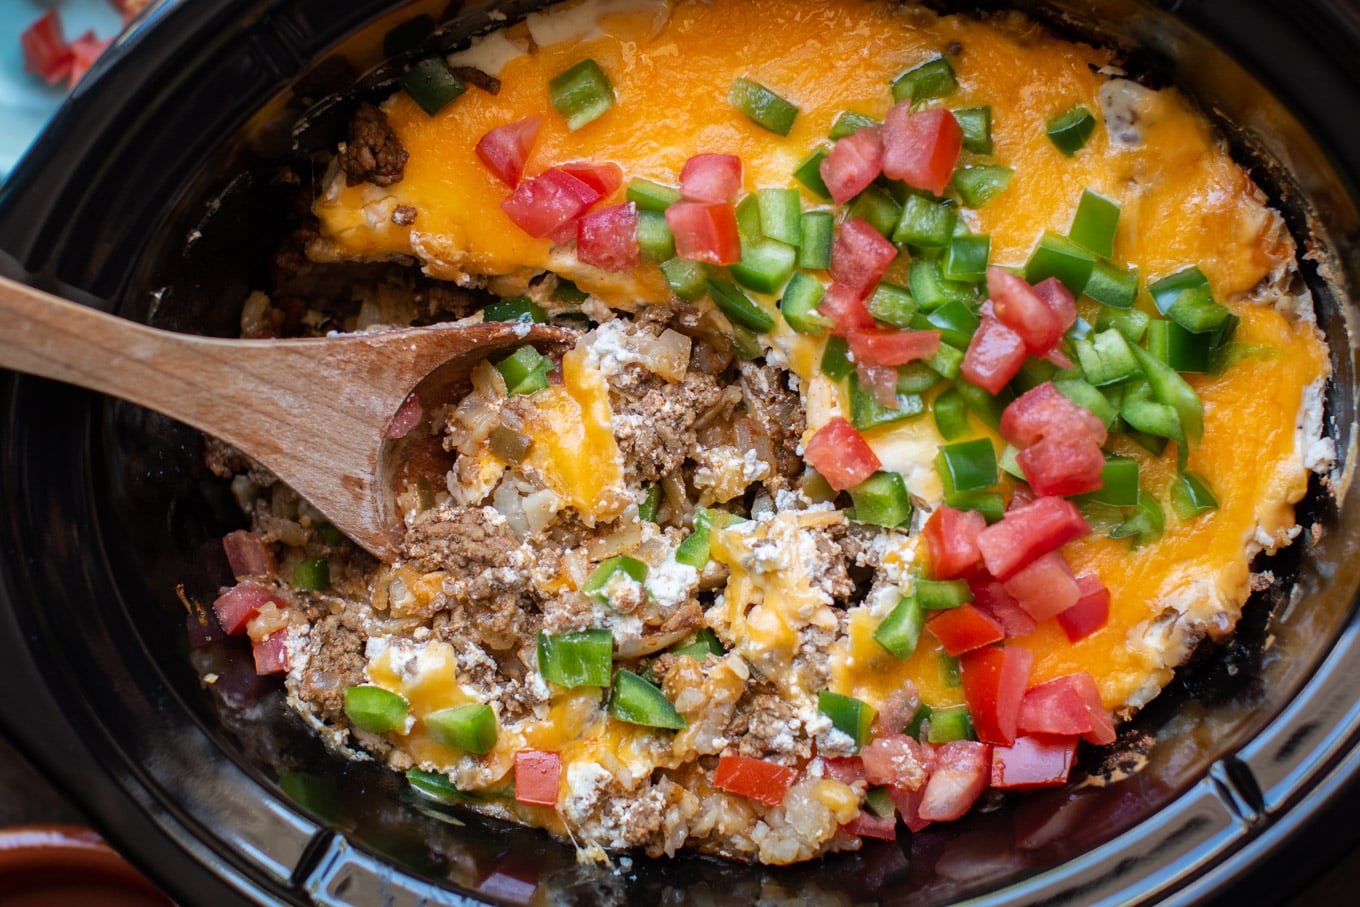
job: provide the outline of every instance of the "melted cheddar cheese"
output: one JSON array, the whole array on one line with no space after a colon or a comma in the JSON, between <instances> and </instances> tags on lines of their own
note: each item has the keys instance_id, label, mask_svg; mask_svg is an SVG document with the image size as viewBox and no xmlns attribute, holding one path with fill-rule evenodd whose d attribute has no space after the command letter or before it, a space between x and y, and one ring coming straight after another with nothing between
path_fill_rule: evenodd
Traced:
<instances>
[{"instance_id":1,"label":"melted cheddar cheese","mask_svg":"<svg viewBox=\"0 0 1360 907\"><path fill-rule=\"evenodd\" d=\"M1079 103L1099 113L1113 60L1109 51L1059 40L1020 19L941 18L893 3L855 0L629 3L573 3L484 38L462 55L502 80L498 95L472 90L432 118L401 93L383 105L392 128L410 155L403 178L392 186L346 185L338 174L313 207L321 229L309 252L319 259L417 258L431 276L518 293L545 270L561 275L610 306L631 310L672 298L656 265L611 274L578 262L571 247L525 235L500 208L509 191L479 160L473 148L486 131L533 115L544 119L526 174L571 161L616 162L625 176L674 184L686 159L703 151L736 154L743 160L743 189L797 187L807 209L824 203L792 179L792 173L846 109L882 118L892 101L886 87L901 71L946 52L960 83L947 106L991 105L996 160L1015 170L1011 184L995 201L960 214L974 232L990 234L992 263L1021 267L1044 232L1066 233L1084 188L1118 201L1122 209L1113 260L1140 272L1142 285L1194 264L1240 320L1235 339L1249 353L1219 375L1189 377L1205 404L1203 440L1190 451L1189 466L1218 492L1219 509L1182 523L1169 511L1163 536L1137 550L1098 531L1063 549L1075 573L1096 572L1111 592L1111 620L1091 636L1071 644L1054 618L1012 644L1034 652L1033 684L1081 670L1093 674L1107 709L1126 712L1142 706L1166 684L1198 636L1230 633L1248 595L1252 555L1287 543L1295 531L1293 506L1307 490L1305 417L1330 366L1315 326L1287 312L1284 298L1264 288L1287 268L1292 248L1278 217L1199 115L1173 90L1142 94L1134 142L1099 128L1082 152L1067 157L1045 136L1046 119ZM941 649L928 631L909 660L897 660L872 638L896 597L860 602L842 613L817 586L816 561L801 530L845 520L843 512L815 507L713 530L712 556L729 574L709 617L733 652L686 682L710 705L735 702L751 669L804 710L817 696L803 654L808 633L829 634L821 678L826 687L880 708L909 680L929 706L946 707L964 702ZM505 782L516 749L560 751L564 764L614 765L612 777L645 776L658 766L674 767L703 738L694 726L676 735L672 752L645 731L606 718L598 690L554 690L550 708L503 731L491 756L469 761L429 740L418 720L429 712L470 700L449 645L431 643L401 671L387 649L370 652L369 679L408 698L415 719L403 744L418 763L457 768L454 779L477 787ZM587 349L578 348L564 358L561 381L536 395L525 431L534 441L525 465L589 526L619 518L633 497L611 426L609 386ZM884 469L901 473L921 511L938 507L944 490L932 463L943 440L928 416L865 432ZM818 370L825 340L793 333L784 322L767 337L773 356L797 377L810 435L848 409L847 391ZM548 105L548 80L587 56L597 61L613 83L617 106L574 133ZM763 130L727 104L728 87L742 75L776 88L801 111L787 138ZM1175 446L1160 458L1121 440L1119 452L1139 459L1144 487L1163 500L1176 472ZM902 594L925 553L919 539L898 534L882 561ZM535 823L561 829L559 816L516 806ZM416 209L413 224L392 222L398 205ZM974 418L976 434L1005 444Z\"/></svg>"}]
</instances>

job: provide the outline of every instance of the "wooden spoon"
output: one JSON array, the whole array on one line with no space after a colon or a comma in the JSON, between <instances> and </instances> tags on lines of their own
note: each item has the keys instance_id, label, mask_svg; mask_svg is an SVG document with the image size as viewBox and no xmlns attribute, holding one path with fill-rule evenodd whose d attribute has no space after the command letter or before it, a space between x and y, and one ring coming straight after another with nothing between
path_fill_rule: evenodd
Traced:
<instances>
[{"instance_id":1,"label":"wooden spoon","mask_svg":"<svg viewBox=\"0 0 1360 907\"><path fill-rule=\"evenodd\" d=\"M388 563L396 559L405 530L394 487L410 464L424 462L437 443L429 431L429 409L451 401L468 386L471 370L485 358L528 344L558 350L574 341L573 331L541 325L494 323L436 326L321 338L282 340L213 339L159 330L79 305L0 277L0 367L58 380L121 398L165 414L215 436L257 460L319 510L344 534ZM424 423L398 440L388 436L397 412L414 392L425 408Z\"/></svg>"}]
</instances>

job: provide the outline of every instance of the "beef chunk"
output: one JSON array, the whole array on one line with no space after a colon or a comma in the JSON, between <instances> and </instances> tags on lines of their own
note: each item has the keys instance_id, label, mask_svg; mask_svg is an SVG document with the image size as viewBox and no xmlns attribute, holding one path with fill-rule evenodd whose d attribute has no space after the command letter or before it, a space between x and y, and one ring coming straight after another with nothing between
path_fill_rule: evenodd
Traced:
<instances>
[{"instance_id":1,"label":"beef chunk","mask_svg":"<svg viewBox=\"0 0 1360 907\"><path fill-rule=\"evenodd\" d=\"M340 156L340 164L346 175L346 182L350 187L367 181L382 187L401 181L408 155L389 123L385 113L372 104L365 102L359 106L351 123L349 140Z\"/></svg>"},{"instance_id":2,"label":"beef chunk","mask_svg":"<svg viewBox=\"0 0 1360 907\"><path fill-rule=\"evenodd\" d=\"M740 382L747 412L760 432L771 439L774 452L773 468L777 477L792 478L801 472L803 465L797 449L806 426L805 415L798 394L785 387L781 380L782 371L774 366L742 362L740 366Z\"/></svg>"},{"instance_id":3,"label":"beef chunk","mask_svg":"<svg viewBox=\"0 0 1360 907\"><path fill-rule=\"evenodd\" d=\"M347 687L365 683L365 634L348 613L325 616L313 626L310 632L308 645L310 655L298 689L298 696L304 701L312 704L318 717L329 724L345 718L344 691Z\"/></svg>"},{"instance_id":4,"label":"beef chunk","mask_svg":"<svg viewBox=\"0 0 1360 907\"><path fill-rule=\"evenodd\" d=\"M611 406L613 411L615 435L624 456L631 481L656 481L665 476L677 473L686 459L691 457L697 443L695 425L699 417L721 401L722 389L714 376L691 370L681 382L672 384L640 366L629 364L611 386Z\"/></svg>"}]
</instances>

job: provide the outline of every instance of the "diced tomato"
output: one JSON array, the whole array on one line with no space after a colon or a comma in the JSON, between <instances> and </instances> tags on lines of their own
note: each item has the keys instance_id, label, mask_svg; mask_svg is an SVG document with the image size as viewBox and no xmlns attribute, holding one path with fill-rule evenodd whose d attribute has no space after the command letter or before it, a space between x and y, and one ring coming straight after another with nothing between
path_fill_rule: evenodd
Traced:
<instances>
[{"instance_id":1,"label":"diced tomato","mask_svg":"<svg viewBox=\"0 0 1360 907\"><path fill-rule=\"evenodd\" d=\"M386 434L389 439L399 439L404 437L418 425L423 417L423 408L418 394L414 392L407 397L389 423Z\"/></svg>"},{"instance_id":2,"label":"diced tomato","mask_svg":"<svg viewBox=\"0 0 1360 907\"><path fill-rule=\"evenodd\" d=\"M851 757L820 757L824 770L825 776L848 785L866 780L864 764L862 758L858 756Z\"/></svg>"},{"instance_id":3,"label":"diced tomato","mask_svg":"<svg viewBox=\"0 0 1360 907\"><path fill-rule=\"evenodd\" d=\"M54 85L69 77L74 61L74 53L64 37L60 19L56 10L50 10L36 20L22 32L19 39L23 54L25 71L38 76L50 85Z\"/></svg>"},{"instance_id":4,"label":"diced tomato","mask_svg":"<svg viewBox=\"0 0 1360 907\"><path fill-rule=\"evenodd\" d=\"M963 689L978 739L984 742L1005 745L1014 741L1017 732L1020 707L1027 688L1034 655L1029 650L1017 647L986 647L960 656L960 667Z\"/></svg>"},{"instance_id":5,"label":"diced tomato","mask_svg":"<svg viewBox=\"0 0 1360 907\"><path fill-rule=\"evenodd\" d=\"M597 194L596 200L606 199L621 187L623 178L621 166L612 162L603 163L573 162L560 165L557 169L577 178L593 189Z\"/></svg>"},{"instance_id":6,"label":"diced tomato","mask_svg":"<svg viewBox=\"0 0 1360 907\"><path fill-rule=\"evenodd\" d=\"M1041 497L1028 504L1008 511L1002 520L985 528L978 534L978 546L988 571L999 580L1007 580L1022 567L1039 557L1089 533L1090 528L1079 510L1069 501L1056 497Z\"/></svg>"},{"instance_id":7,"label":"diced tomato","mask_svg":"<svg viewBox=\"0 0 1360 907\"><path fill-rule=\"evenodd\" d=\"M903 821L910 831L918 832L931 824L931 820L921 819L920 810L925 791L925 785L917 789L890 787L889 794Z\"/></svg>"},{"instance_id":8,"label":"diced tomato","mask_svg":"<svg viewBox=\"0 0 1360 907\"><path fill-rule=\"evenodd\" d=\"M244 582L223 591L213 603L213 609L224 631L230 635L244 633L249 621L256 616L264 605L271 603L283 607L287 603L271 589L258 583Z\"/></svg>"},{"instance_id":9,"label":"diced tomato","mask_svg":"<svg viewBox=\"0 0 1360 907\"><path fill-rule=\"evenodd\" d=\"M843 827L848 833L861 837L868 837L885 840L895 840L897 824L895 815L891 817L880 817L866 811L862 810L857 817Z\"/></svg>"},{"instance_id":10,"label":"diced tomato","mask_svg":"<svg viewBox=\"0 0 1360 907\"><path fill-rule=\"evenodd\" d=\"M991 617L1001 625L1008 640L1029 635L1037 629L1037 623L1006 590L1002 583L984 574L977 574L968 581L974 596L973 605Z\"/></svg>"},{"instance_id":11,"label":"diced tomato","mask_svg":"<svg viewBox=\"0 0 1360 907\"><path fill-rule=\"evenodd\" d=\"M636 204L629 203L607 207L590 213L581 218L577 226L577 256L583 263L611 271L626 271L637 267L640 262L640 250L637 237L638 218Z\"/></svg>"},{"instance_id":12,"label":"diced tomato","mask_svg":"<svg viewBox=\"0 0 1360 907\"><path fill-rule=\"evenodd\" d=\"M519 185L529 156L535 144L543 117L535 115L490 130L478 142L474 151L491 172L512 189Z\"/></svg>"},{"instance_id":13,"label":"diced tomato","mask_svg":"<svg viewBox=\"0 0 1360 907\"><path fill-rule=\"evenodd\" d=\"M871 391L876 403L886 408L897 408L897 383L899 376L897 370L892 367L857 361L855 370L860 384Z\"/></svg>"},{"instance_id":14,"label":"diced tomato","mask_svg":"<svg viewBox=\"0 0 1360 907\"><path fill-rule=\"evenodd\" d=\"M993 266L987 269L987 286L997 319L1020 335L1030 353L1041 356L1053 348L1061 337L1064 329L1058 316L1024 279L1001 268Z\"/></svg>"},{"instance_id":15,"label":"diced tomato","mask_svg":"<svg viewBox=\"0 0 1360 907\"><path fill-rule=\"evenodd\" d=\"M732 202L742 187L742 160L735 155L706 153L691 156L682 167L680 192L684 198L691 201L711 203Z\"/></svg>"},{"instance_id":16,"label":"diced tomato","mask_svg":"<svg viewBox=\"0 0 1360 907\"><path fill-rule=\"evenodd\" d=\"M1098 447L1106 442L1108 434L1105 424L1090 411L1072 401L1060 392L1051 381L1046 381L1021 395L1005 408L998 430L1004 439L1020 448L1029 447L1050 436L1056 436L1090 441Z\"/></svg>"},{"instance_id":17,"label":"diced tomato","mask_svg":"<svg viewBox=\"0 0 1360 907\"><path fill-rule=\"evenodd\" d=\"M857 363L863 363L886 366L899 366L915 361L930 359L938 352L941 340L939 330L911 330L907 331L855 331L846 336Z\"/></svg>"},{"instance_id":18,"label":"diced tomato","mask_svg":"<svg viewBox=\"0 0 1360 907\"><path fill-rule=\"evenodd\" d=\"M1085 671L1065 675L1035 686L1026 692L1022 705L1018 727L1021 732L1053 734L1080 735L1095 745L1105 745L1117 739L1112 718L1105 708L1093 677Z\"/></svg>"},{"instance_id":19,"label":"diced tomato","mask_svg":"<svg viewBox=\"0 0 1360 907\"><path fill-rule=\"evenodd\" d=\"M1035 621L1042 621L1055 616L1075 604L1080 594L1075 578L1061 551L1054 550L1037 557L1004 581L1004 588Z\"/></svg>"},{"instance_id":20,"label":"diced tomato","mask_svg":"<svg viewBox=\"0 0 1360 907\"><path fill-rule=\"evenodd\" d=\"M883 146L880 131L877 127L863 127L851 135L839 139L819 166L819 173L837 205L843 204L867 188L882 172L883 160Z\"/></svg>"},{"instance_id":21,"label":"diced tomato","mask_svg":"<svg viewBox=\"0 0 1360 907\"><path fill-rule=\"evenodd\" d=\"M990 779L991 747L985 743L974 741L954 741L935 747L935 766L924 789L918 813L920 819L927 821L952 821L963 816L986 788Z\"/></svg>"},{"instance_id":22,"label":"diced tomato","mask_svg":"<svg viewBox=\"0 0 1360 907\"><path fill-rule=\"evenodd\" d=\"M249 577L272 576L278 571L273 552L268 548L261 535L245 530L236 530L223 537L223 546L233 574L238 579Z\"/></svg>"},{"instance_id":23,"label":"diced tomato","mask_svg":"<svg viewBox=\"0 0 1360 907\"><path fill-rule=\"evenodd\" d=\"M1076 755L1077 738L1073 736L1042 735L1020 735L1010 746L997 746L993 748L990 780L992 787L1003 789L1029 790L1058 786L1066 783Z\"/></svg>"},{"instance_id":24,"label":"diced tomato","mask_svg":"<svg viewBox=\"0 0 1360 907\"><path fill-rule=\"evenodd\" d=\"M993 394L998 394L1019 371L1028 355L1026 345L1020 335L994 317L984 314L979 327L969 342L961 368L962 377Z\"/></svg>"},{"instance_id":25,"label":"diced tomato","mask_svg":"<svg viewBox=\"0 0 1360 907\"><path fill-rule=\"evenodd\" d=\"M925 626L940 642L945 651L953 657L1003 640L1006 634L1000 624L987 614L968 602L960 606L942 611L926 622Z\"/></svg>"},{"instance_id":26,"label":"diced tomato","mask_svg":"<svg viewBox=\"0 0 1360 907\"><path fill-rule=\"evenodd\" d=\"M925 745L899 731L877 737L862 749L861 756L865 779L871 784L918 788L925 782L933 762L933 755Z\"/></svg>"},{"instance_id":27,"label":"diced tomato","mask_svg":"<svg viewBox=\"0 0 1360 907\"><path fill-rule=\"evenodd\" d=\"M1033 286L1034 292L1044 301L1057 317L1062 331L1065 332L1075 324L1077 316L1077 310L1075 298L1069 289L1055 277L1050 277Z\"/></svg>"},{"instance_id":28,"label":"diced tomato","mask_svg":"<svg viewBox=\"0 0 1360 907\"><path fill-rule=\"evenodd\" d=\"M678 258L719 265L735 264L741 260L741 241L734 208L728 203L681 202L672 203L665 211L666 221L674 236Z\"/></svg>"},{"instance_id":29,"label":"diced tomato","mask_svg":"<svg viewBox=\"0 0 1360 907\"><path fill-rule=\"evenodd\" d=\"M944 108L935 108L915 113L910 112L912 103L910 99L898 103L887 112L882 129L883 155L883 173L890 178L902 180L911 186L928 190L937 196L943 194L955 168L962 146L963 132L952 112Z\"/></svg>"},{"instance_id":30,"label":"diced tomato","mask_svg":"<svg viewBox=\"0 0 1360 907\"><path fill-rule=\"evenodd\" d=\"M879 737L900 734L920 709L921 702L915 684L909 680L905 680L886 697L879 707L874 723L874 735Z\"/></svg>"},{"instance_id":31,"label":"diced tomato","mask_svg":"<svg viewBox=\"0 0 1360 907\"><path fill-rule=\"evenodd\" d=\"M1023 698L1017 727L1020 733L1078 736L1089 733L1093 728L1093 721L1080 687L1083 682L1080 678L1091 685L1091 691L1095 692L1094 682L1086 671L1079 674L1065 675L1030 688Z\"/></svg>"},{"instance_id":32,"label":"diced tomato","mask_svg":"<svg viewBox=\"0 0 1360 907\"><path fill-rule=\"evenodd\" d=\"M201 610L197 609L192 613L186 615L186 636L190 648L196 650L209 647L223 640L226 635L217 617L214 609L210 608Z\"/></svg>"},{"instance_id":33,"label":"diced tomato","mask_svg":"<svg viewBox=\"0 0 1360 907\"><path fill-rule=\"evenodd\" d=\"M844 418L838 417L831 420L819 429L808 442L805 449L804 458L837 491L845 490L859 484L881 468L881 462L859 432Z\"/></svg>"},{"instance_id":34,"label":"diced tomato","mask_svg":"<svg viewBox=\"0 0 1360 907\"><path fill-rule=\"evenodd\" d=\"M866 297L874 288L897 256L898 249L871 225L860 217L850 217L842 224L834 241L831 254L830 273L834 282L855 291L862 298Z\"/></svg>"},{"instance_id":35,"label":"diced tomato","mask_svg":"<svg viewBox=\"0 0 1360 907\"><path fill-rule=\"evenodd\" d=\"M833 320L832 333L845 337L854 332L870 330L876 328L876 323L868 311L859 292L855 289L834 282L828 289L817 307L819 312Z\"/></svg>"},{"instance_id":36,"label":"diced tomato","mask_svg":"<svg viewBox=\"0 0 1360 907\"><path fill-rule=\"evenodd\" d=\"M570 225L602 197L598 188L561 168L550 168L534 178L521 181L501 206L514 223L532 237L544 238Z\"/></svg>"},{"instance_id":37,"label":"diced tomato","mask_svg":"<svg viewBox=\"0 0 1360 907\"><path fill-rule=\"evenodd\" d=\"M796 769L765 760L728 754L720 755L713 782L718 788L776 807L781 804L797 776Z\"/></svg>"},{"instance_id":38,"label":"diced tomato","mask_svg":"<svg viewBox=\"0 0 1360 907\"><path fill-rule=\"evenodd\" d=\"M69 84L72 88L81 80L94 63L113 42L113 37L101 40L97 38L96 34L93 30L89 30L70 44L72 59L69 77Z\"/></svg>"},{"instance_id":39,"label":"diced tomato","mask_svg":"<svg viewBox=\"0 0 1360 907\"><path fill-rule=\"evenodd\" d=\"M1035 493L1042 495L1068 496L1097 490L1103 487L1104 454L1099 446L1085 439L1048 436L1038 443L1019 452L1015 459Z\"/></svg>"},{"instance_id":40,"label":"diced tomato","mask_svg":"<svg viewBox=\"0 0 1360 907\"><path fill-rule=\"evenodd\" d=\"M971 573L979 564L981 557L977 544L977 536L986 526L986 519L979 511L963 511L942 504L926 521L923 531L930 558L932 578L943 580L959 578Z\"/></svg>"},{"instance_id":41,"label":"diced tomato","mask_svg":"<svg viewBox=\"0 0 1360 907\"><path fill-rule=\"evenodd\" d=\"M557 804L562 766L560 756L557 752L530 750L520 750L515 755L515 797L520 803L550 806Z\"/></svg>"},{"instance_id":42,"label":"diced tomato","mask_svg":"<svg viewBox=\"0 0 1360 907\"><path fill-rule=\"evenodd\" d=\"M1081 595L1076 603L1058 615L1058 620L1070 642L1075 642L1086 637L1103 627L1108 622L1110 607L1110 593L1098 576L1094 574L1084 574L1075 578Z\"/></svg>"},{"instance_id":43,"label":"diced tomato","mask_svg":"<svg viewBox=\"0 0 1360 907\"><path fill-rule=\"evenodd\" d=\"M256 673L262 676L288 672L288 663L287 642L290 630L285 628L276 631L268 636L253 642L252 647Z\"/></svg>"}]
</instances>

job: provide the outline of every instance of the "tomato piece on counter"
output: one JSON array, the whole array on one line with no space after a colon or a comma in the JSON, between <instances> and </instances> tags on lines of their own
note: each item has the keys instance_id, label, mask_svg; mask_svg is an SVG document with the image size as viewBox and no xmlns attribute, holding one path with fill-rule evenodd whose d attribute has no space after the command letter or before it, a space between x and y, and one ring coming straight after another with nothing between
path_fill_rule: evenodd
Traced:
<instances>
[{"instance_id":1,"label":"tomato piece on counter","mask_svg":"<svg viewBox=\"0 0 1360 907\"><path fill-rule=\"evenodd\" d=\"M1076 603L1058 615L1058 620L1070 642L1075 642L1088 636L1101 628L1108 622L1110 610L1110 593L1098 576L1094 574L1084 574L1075 578L1081 595Z\"/></svg>"},{"instance_id":2,"label":"tomato piece on counter","mask_svg":"<svg viewBox=\"0 0 1360 907\"><path fill-rule=\"evenodd\" d=\"M559 792L562 767L560 756L557 752L530 750L520 750L515 755L514 769L515 773L515 799L522 803L535 805L556 806Z\"/></svg>"},{"instance_id":3,"label":"tomato piece on counter","mask_svg":"<svg viewBox=\"0 0 1360 907\"><path fill-rule=\"evenodd\" d=\"M978 739L986 743L1007 745L1014 741L1017 732L1020 708L1026 691L1033 662L1033 654L1026 649L1015 647L986 647L960 656L960 667L963 689Z\"/></svg>"},{"instance_id":4,"label":"tomato piece on counter","mask_svg":"<svg viewBox=\"0 0 1360 907\"><path fill-rule=\"evenodd\" d=\"M884 150L879 127L865 126L848 136L839 139L819 165L819 174L836 204L843 204L864 190L882 173Z\"/></svg>"},{"instance_id":5,"label":"tomato piece on counter","mask_svg":"<svg viewBox=\"0 0 1360 907\"><path fill-rule=\"evenodd\" d=\"M1027 347L1022 337L1012 329L984 311L980 325L969 341L960 372L963 378L995 395L999 393L1019 371L1028 355Z\"/></svg>"},{"instance_id":6,"label":"tomato piece on counter","mask_svg":"<svg viewBox=\"0 0 1360 907\"><path fill-rule=\"evenodd\" d=\"M797 776L796 769L765 760L735 755L723 754L719 759L714 775L714 785L722 789L771 806L777 806L781 804Z\"/></svg>"},{"instance_id":7,"label":"tomato piece on counter","mask_svg":"<svg viewBox=\"0 0 1360 907\"><path fill-rule=\"evenodd\" d=\"M685 261L694 261L717 265L735 264L741 260L741 244L738 224L733 206L727 202L711 203L692 201L681 201L670 205L665 212L666 222L674 237L677 257Z\"/></svg>"},{"instance_id":8,"label":"tomato piece on counter","mask_svg":"<svg viewBox=\"0 0 1360 907\"><path fill-rule=\"evenodd\" d=\"M882 129L883 157L883 171L887 178L901 180L914 187L925 189L938 196L943 195L962 149L963 132L953 113L944 107L911 113L912 100L908 99L897 104L887 112Z\"/></svg>"},{"instance_id":9,"label":"tomato piece on counter","mask_svg":"<svg viewBox=\"0 0 1360 907\"><path fill-rule=\"evenodd\" d=\"M861 483L881 468L881 462L860 433L844 418L838 417L829 421L816 432L806 445L804 458L836 491L842 491Z\"/></svg>"},{"instance_id":10,"label":"tomato piece on counter","mask_svg":"<svg viewBox=\"0 0 1360 907\"><path fill-rule=\"evenodd\" d=\"M534 178L521 181L508 198L501 203L502 208L514 223L531 236L542 239L570 225L602 197L598 188L561 168L550 168Z\"/></svg>"},{"instance_id":11,"label":"tomato piece on counter","mask_svg":"<svg viewBox=\"0 0 1360 907\"><path fill-rule=\"evenodd\" d=\"M1078 508L1068 500L1056 497L1040 497L1030 503L1011 509L1000 521L985 528L978 534L978 546L987 569L997 579L1004 581L1033 560L1073 540L1089 534L1090 528Z\"/></svg>"},{"instance_id":12,"label":"tomato piece on counter","mask_svg":"<svg viewBox=\"0 0 1360 907\"><path fill-rule=\"evenodd\" d=\"M612 272L631 270L640 264L641 256L637 237L638 219L636 204L628 203L607 207L587 214L577 222L577 256L583 263Z\"/></svg>"},{"instance_id":13,"label":"tomato piece on counter","mask_svg":"<svg viewBox=\"0 0 1360 907\"><path fill-rule=\"evenodd\" d=\"M1001 625L1008 639L1026 636L1035 631L1037 623L1029 613L1021 607L1018 601L1006 591L1004 584L983 573L970 578L969 583L974 595L973 604Z\"/></svg>"},{"instance_id":14,"label":"tomato piece on counter","mask_svg":"<svg viewBox=\"0 0 1360 907\"><path fill-rule=\"evenodd\" d=\"M56 10L50 10L32 23L20 36L25 71L38 76L49 85L54 85L69 77L74 60L74 55L63 34L60 18Z\"/></svg>"},{"instance_id":15,"label":"tomato piece on counter","mask_svg":"<svg viewBox=\"0 0 1360 907\"><path fill-rule=\"evenodd\" d=\"M923 531L929 554L932 578L943 580L960 578L974 571L980 563L981 557L977 544L977 536L986 526L985 517L978 511L963 511L942 504L926 521Z\"/></svg>"},{"instance_id":16,"label":"tomato piece on counter","mask_svg":"<svg viewBox=\"0 0 1360 907\"><path fill-rule=\"evenodd\" d=\"M102 40L97 38L96 34L93 30L89 30L72 42L69 47L72 57L69 78L69 86L73 87L79 82L94 63L113 42L113 36Z\"/></svg>"},{"instance_id":17,"label":"tomato piece on counter","mask_svg":"<svg viewBox=\"0 0 1360 907\"><path fill-rule=\"evenodd\" d=\"M1075 577L1062 552L1054 550L1040 556L1021 568L1003 583L1005 591L1017 601L1018 605L1036 621L1043 621L1066 610L1078 601L1080 594Z\"/></svg>"},{"instance_id":18,"label":"tomato piece on counter","mask_svg":"<svg viewBox=\"0 0 1360 907\"><path fill-rule=\"evenodd\" d=\"M718 203L731 202L742 188L742 163L739 157L729 154L704 153L691 156L682 167L680 192L684 199L697 202Z\"/></svg>"},{"instance_id":19,"label":"tomato piece on counter","mask_svg":"<svg viewBox=\"0 0 1360 907\"><path fill-rule=\"evenodd\" d=\"M1106 461L1100 446L1083 439L1048 436L1038 443L1019 452L1016 457L1017 463L1034 491L1040 495L1066 496L1095 491L1103 487L1103 471Z\"/></svg>"},{"instance_id":20,"label":"tomato piece on counter","mask_svg":"<svg viewBox=\"0 0 1360 907\"><path fill-rule=\"evenodd\" d=\"M856 290L839 283L832 283L817 306L817 312L833 320L832 333L844 337L858 331L868 331L876 328L876 323L864 303L863 298Z\"/></svg>"},{"instance_id":21,"label":"tomato piece on counter","mask_svg":"<svg viewBox=\"0 0 1360 907\"><path fill-rule=\"evenodd\" d=\"M213 610L224 632L232 636L245 632L247 624L267 604L274 604L281 607L286 605L286 601L268 587L252 582L243 582L222 592L213 603Z\"/></svg>"},{"instance_id":22,"label":"tomato piece on counter","mask_svg":"<svg viewBox=\"0 0 1360 907\"><path fill-rule=\"evenodd\" d=\"M1000 624L980 609L970 603L942 611L926 623L926 629L936 636L948 655L957 656L1003 640L1006 634Z\"/></svg>"},{"instance_id":23,"label":"tomato piece on counter","mask_svg":"<svg viewBox=\"0 0 1360 907\"><path fill-rule=\"evenodd\" d=\"M869 295L897 256L898 250L893 244L864 219L850 216L842 225L833 243L830 270L833 281L856 292L861 299Z\"/></svg>"},{"instance_id":24,"label":"tomato piece on counter","mask_svg":"<svg viewBox=\"0 0 1360 907\"><path fill-rule=\"evenodd\" d=\"M922 793L918 814L920 820L929 822L954 820L963 816L987 787L990 779L991 748L987 743L974 741L954 741L934 747L934 766Z\"/></svg>"},{"instance_id":25,"label":"tomato piece on counter","mask_svg":"<svg viewBox=\"0 0 1360 907\"><path fill-rule=\"evenodd\" d=\"M285 627L259 640L253 642L252 647L256 673L263 676L288 672L288 663L287 642L290 631Z\"/></svg>"},{"instance_id":26,"label":"tomato piece on counter","mask_svg":"<svg viewBox=\"0 0 1360 907\"><path fill-rule=\"evenodd\" d=\"M223 536L223 545L233 576L239 579L248 577L271 576L277 574L277 564L273 554L260 534L244 530L237 530Z\"/></svg>"},{"instance_id":27,"label":"tomato piece on counter","mask_svg":"<svg viewBox=\"0 0 1360 907\"><path fill-rule=\"evenodd\" d=\"M1089 440L1100 446L1107 440L1108 432L1104 423L1090 411L1069 399L1050 381L1046 381L1016 398L1004 411L998 431L1005 440L1021 448L1028 447L1051 435Z\"/></svg>"},{"instance_id":28,"label":"tomato piece on counter","mask_svg":"<svg viewBox=\"0 0 1360 907\"><path fill-rule=\"evenodd\" d=\"M479 158L494 175L512 189L518 185L522 178L528 158L535 144L542 121L542 116L533 116L489 130L477 143L475 151Z\"/></svg>"},{"instance_id":29,"label":"tomato piece on counter","mask_svg":"<svg viewBox=\"0 0 1360 907\"><path fill-rule=\"evenodd\" d=\"M853 331L846 336L857 363L885 366L900 366L911 362L931 359L939 351L941 336L939 330L921 330L917 331Z\"/></svg>"},{"instance_id":30,"label":"tomato piece on counter","mask_svg":"<svg viewBox=\"0 0 1360 907\"><path fill-rule=\"evenodd\" d=\"M997 746L993 748L990 778L991 786L1000 789L1030 790L1059 786L1066 783L1075 759L1077 744L1077 737L1040 734L1020 736L1009 746Z\"/></svg>"},{"instance_id":31,"label":"tomato piece on counter","mask_svg":"<svg viewBox=\"0 0 1360 907\"><path fill-rule=\"evenodd\" d=\"M1081 736L1097 746L1114 742L1115 734L1112 718L1104 707L1096 684L1089 672L1076 672L1035 686L1026 691L1021 707L1018 728L1019 732Z\"/></svg>"},{"instance_id":32,"label":"tomato piece on counter","mask_svg":"<svg viewBox=\"0 0 1360 907\"><path fill-rule=\"evenodd\" d=\"M842 826L846 832L861 837L867 837L885 840L895 840L897 823L895 815L891 817L880 817L861 809L859 814L850 822Z\"/></svg>"}]
</instances>

